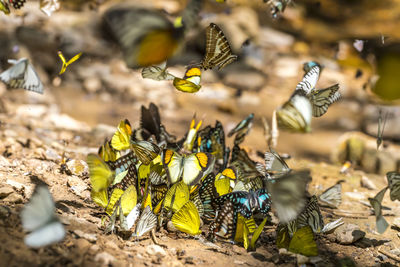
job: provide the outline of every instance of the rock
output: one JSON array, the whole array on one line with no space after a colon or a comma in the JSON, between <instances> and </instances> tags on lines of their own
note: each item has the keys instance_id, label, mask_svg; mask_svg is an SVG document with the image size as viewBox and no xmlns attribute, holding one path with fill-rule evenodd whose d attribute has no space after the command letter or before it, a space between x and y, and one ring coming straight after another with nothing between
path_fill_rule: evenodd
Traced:
<instances>
[{"instance_id":1,"label":"rock","mask_svg":"<svg viewBox=\"0 0 400 267\"><path fill-rule=\"evenodd\" d=\"M96 234L92 234L86 233L78 229L79 230L74 230L74 232L77 236L85 239L92 243L95 243L97 241L97 237Z\"/></svg>"},{"instance_id":2,"label":"rock","mask_svg":"<svg viewBox=\"0 0 400 267\"><path fill-rule=\"evenodd\" d=\"M167 256L167 254L166 252L161 246L153 244L154 245L151 245L147 246L146 251L147 254L152 255L156 255L158 257L163 257Z\"/></svg>"},{"instance_id":3,"label":"rock","mask_svg":"<svg viewBox=\"0 0 400 267\"><path fill-rule=\"evenodd\" d=\"M95 77L88 77L90 78L86 78L83 83L84 88L90 93L94 93L100 90L101 90L102 86L101 80Z\"/></svg>"},{"instance_id":4,"label":"rock","mask_svg":"<svg viewBox=\"0 0 400 267\"><path fill-rule=\"evenodd\" d=\"M365 236L365 232L361 231L358 225L354 224L345 224L339 227L338 227L335 233L336 237L336 240L341 244L351 244L359 240Z\"/></svg>"},{"instance_id":5,"label":"rock","mask_svg":"<svg viewBox=\"0 0 400 267\"><path fill-rule=\"evenodd\" d=\"M106 244L107 247L113 250L118 251L119 249L118 245L116 244L115 243L113 240L109 240Z\"/></svg>"},{"instance_id":6,"label":"rock","mask_svg":"<svg viewBox=\"0 0 400 267\"><path fill-rule=\"evenodd\" d=\"M15 192L9 195L6 198L2 199L6 202L8 202L18 204L23 202L23 197L19 194Z\"/></svg>"},{"instance_id":7,"label":"rock","mask_svg":"<svg viewBox=\"0 0 400 267\"><path fill-rule=\"evenodd\" d=\"M69 161L66 164L71 173L77 176L84 176L88 174L89 172L89 168L86 162L82 160L77 159L73 159Z\"/></svg>"},{"instance_id":8,"label":"rock","mask_svg":"<svg viewBox=\"0 0 400 267\"><path fill-rule=\"evenodd\" d=\"M370 190L375 190L376 188L375 184L366 176L363 175L361 179L361 186L366 188Z\"/></svg>"},{"instance_id":9,"label":"rock","mask_svg":"<svg viewBox=\"0 0 400 267\"><path fill-rule=\"evenodd\" d=\"M8 217L11 213L11 212L10 208L6 206L0 205L0 219L4 219Z\"/></svg>"},{"instance_id":10,"label":"rock","mask_svg":"<svg viewBox=\"0 0 400 267\"><path fill-rule=\"evenodd\" d=\"M6 167L10 166L10 162L4 157L0 155L0 166L2 167Z\"/></svg>"},{"instance_id":11,"label":"rock","mask_svg":"<svg viewBox=\"0 0 400 267\"><path fill-rule=\"evenodd\" d=\"M114 256L113 256L106 252L102 252L97 254L96 255L94 259L96 262L100 262L105 265L111 265L115 260Z\"/></svg>"},{"instance_id":12,"label":"rock","mask_svg":"<svg viewBox=\"0 0 400 267\"><path fill-rule=\"evenodd\" d=\"M56 162L61 160L61 156L54 150L50 148L45 151L45 156L47 160L50 160Z\"/></svg>"},{"instance_id":13,"label":"rock","mask_svg":"<svg viewBox=\"0 0 400 267\"><path fill-rule=\"evenodd\" d=\"M256 71L252 70L236 70L234 71L229 71L224 78L224 84L239 89L250 91L257 91L259 90L264 86L265 82L265 75Z\"/></svg>"},{"instance_id":14,"label":"rock","mask_svg":"<svg viewBox=\"0 0 400 267\"><path fill-rule=\"evenodd\" d=\"M84 198L83 192L87 189L87 186L85 182L84 182L78 177L74 175L67 177L67 184L72 190L75 194L79 196Z\"/></svg>"},{"instance_id":15,"label":"rock","mask_svg":"<svg viewBox=\"0 0 400 267\"><path fill-rule=\"evenodd\" d=\"M24 118L27 117L32 117L39 118L48 113L48 107L44 105L21 105L17 108L16 112L16 116L17 115Z\"/></svg>"},{"instance_id":16,"label":"rock","mask_svg":"<svg viewBox=\"0 0 400 267\"><path fill-rule=\"evenodd\" d=\"M309 262L309 257L299 254L296 254L297 264L298 266L303 265L304 265Z\"/></svg>"},{"instance_id":17,"label":"rock","mask_svg":"<svg viewBox=\"0 0 400 267\"><path fill-rule=\"evenodd\" d=\"M395 227L400 229L400 217L396 217L393 221L392 225L395 226Z\"/></svg>"},{"instance_id":18,"label":"rock","mask_svg":"<svg viewBox=\"0 0 400 267\"><path fill-rule=\"evenodd\" d=\"M14 189L12 187L8 186L4 186L0 188L0 199L3 198L7 197L9 195L14 192Z\"/></svg>"},{"instance_id":19,"label":"rock","mask_svg":"<svg viewBox=\"0 0 400 267\"><path fill-rule=\"evenodd\" d=\"M86 253L89 249L91 246L91 245L86 239L80 238L75 241L76 250L77 249L81 255Z\"/></svg>"},{"instance_id":20,"label":"rock","mask_svg":"<svg viewBox=\"0 0 400 267\"><path fill-rule=\"evenodd\" d=\"M99 251L100 249L100 248L96 243L94 246L93 244L90 248L90 251L95 252Z\"/></svg>"},{"instance_id":21,"label":"rock","mask_svg":"<svg viewBox=\"0 0 400 267\"><path fill-rule=\"evenodd\" d=\"M57 128L75 131L86 132L90 131L90 126L83 122L81 122L73 118L66 114L50 114L46 116L45 120L49 121L51 123Z\"/></svg>"},{"instance_id":22,"label":"rock","mask_svg":"<svg viewBox=\"0 0 400 267\"><path fill-rule=\"evenodd\" d=\"M364 200L366 198L364 193L360 192L345 192L344 194L348 197L355 200Z\"/></svg>"},{"instance_id":23,"label":"rock","mask_svg":"<svg viewBox=\"0 0 400 267\"><path fill-rule=\"evenodd\" d=\"M389 251L391 253L397 256L400 256L400 249L396 248L397 249L393 249Z\"/></svg>"},{"instance_id":24,"label":"rock","mask_svg":"<svg viewBox=\"0 0 400 267\"><path fill-rule=\"evenodd\" d=\"M23 190L27 187L23 184L10 179L7 179L6 182L9 186L10 185L18 190Z\"/></svg>"}]
</instances>

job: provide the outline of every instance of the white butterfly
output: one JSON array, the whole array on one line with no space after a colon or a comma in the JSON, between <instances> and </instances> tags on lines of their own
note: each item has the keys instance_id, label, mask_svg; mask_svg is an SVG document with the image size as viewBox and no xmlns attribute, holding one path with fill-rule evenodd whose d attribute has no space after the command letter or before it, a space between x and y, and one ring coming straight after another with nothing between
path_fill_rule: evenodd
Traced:
<instances>
[{"instance_id":1,"label":"white butterfly","mask_svg":"<svg viewBox=\"0 0 400 267\"><path fill-rule=\"evenodd\" d=\"M21 214L22 225L25 231L30 231L31 233L27 235L24 240L25 244L30 247L37 248L61 241L65 235L65 231L63 226L54 213L55 206L51 194L46 186L38 186L35 191L30 200L24 207Z\"/></svg>"},{"instance_id":2,"label":"white butterfly","mask_svg":"<svg viewBox=\"0 0 400 267\"><path fill-rule=\"evenodd\" d=\"M153 229L157 226L157 217L152 211L150 207L151 206L146 206L140 218L136 227L135 232L132 236L134 236L138 237L142 236Z\"/></svg>"},{"instance_id":3,"label":"white butterfly","mask_svg":"<svg viewBox=\"0 0 400 267\"><path fill-rule=\"evenodd\" d=\"M21 88L27 90L36 92L42 94L43 92L43 85L38 75L35 71L33 67L29 62L29 60L25 58L22 58L18 60L8 59L8 63L15 65L0 74L0 80L7 84L8 87L12 89Z\"/></svg>"}]
</instances>

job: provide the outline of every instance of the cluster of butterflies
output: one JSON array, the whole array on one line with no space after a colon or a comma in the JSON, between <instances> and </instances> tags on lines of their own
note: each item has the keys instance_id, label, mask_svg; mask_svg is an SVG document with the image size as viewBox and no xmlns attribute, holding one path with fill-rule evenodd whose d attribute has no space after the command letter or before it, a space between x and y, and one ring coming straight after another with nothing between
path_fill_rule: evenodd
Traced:
<instances>
[{"instance_id":1,"label":"cluster of butterflies","mask_svg":"<svg viewBox=\"0 0 400 267\"><path fill-rule=\"evenodd\" d=\"M386 176L388 182L388 186L384 188L379 192L377 194L374 198L370 198L368 199L374 211L376 219L376 227L377 231L381 234L385 232L389 225L382 214L383 205L382 207L382 201L385 194L388 189L390 190L390 197L391 201L400 200L400 173L392 171L387 173Z\"/></svg>"},{"instance_id":2,"label":"cluster of butterflies","mask_svg":"<svg viewBox=\"0 0 400 267\"><path fill-rule=\"evenodd\" d=\"M162 80L173 80L173 84L176 89L183 92L194 93L200 90L201 86L200 84L201 78L201 70L211 69L217 66L219 70L237 59L237 55L233 55L230 45L223 32L216 24L212 23L206 28L206 53L202 62L188 66L184 76L182 79L175 76L168 72L166 66L166 62L162 63L161 65L142 68L142 77L159 81Z\"/></svg>"},{"instance_id":3,"label":"cluster of butterflies","mask_svg":"<svg viewBox=\"0 0 400 267\"><path fill-rule=\"evenodd\" d=\"M26 2L26 0L0 0L0 11L7 15L10 14L10 6L11 6L15 9L19 9L23 7ZM40 0L40 8L46 15L51 16L52 13L60 8L60 5L59 0Z\"/></svg>"},{"instance_id":4,"label":"cluster of butterflies","mask_svg":"<svg viewBox=\"0 0 400 267\"><path fill-rule=\"evenodd\" d=\"M291 170L280 155L273 150L265 153L265 165L254 162L240 146L251 127L254 114L251 114L229 132L227 136L234 136L234 145L232 150L226 146L224 128L217 120L214 126L209 125L201 129L202 122L196 123L194 117L186 136L179 140L169 134L161 122L157 105L151 104L148 108L142 106L140 127L133 130L128 120L121 121L115 134L99 148L98 154L90 154L87 159L90 175L92 200L105 210L104 232L117 232L125 236L138 237L150 232L154 241L156 229L172 223L173 227L182 232L195 236L200 234L205 228L204 224L208 225L206 236L211 240L218 238L242 243L246 249L255 249L256 242L262 231L267 220L268 213L273 205L281 224L278 246L286 246L286 240L297 240L306 236L315 244L314 233L328 232L340 225L341 219L324 226L316 197L307 198L306 186L311 179L309 170L296 171ZM340 203L341 185L337 184L318 197L321 204L337 207ZM287 247L291 251L308 255L318 253L316 245L312 245L312 253L302 247L298 241L290 241ZM309 225L311 231L300 230Z\"/></svg>"},{"instance_id":5,"label":"cluster of butterflies","mask_svg":"<svg viewBox=\"0 0 400 267\"><path fill-rule=\"evenodd\" d=\"M295 132L306 133L311 131L311 121L312 117L320 117L326 113L330 105L340 99L341 95L339 91L339 85L337 84L324 89L317 90L315 87L323 67L318 63L314 61L310 61L305 63L303 67L305 74L301 82L298 83L293 94L291 96L288 101L276 110L276 114L279 128L286 129Z\"/></svg>"}]
</instances>

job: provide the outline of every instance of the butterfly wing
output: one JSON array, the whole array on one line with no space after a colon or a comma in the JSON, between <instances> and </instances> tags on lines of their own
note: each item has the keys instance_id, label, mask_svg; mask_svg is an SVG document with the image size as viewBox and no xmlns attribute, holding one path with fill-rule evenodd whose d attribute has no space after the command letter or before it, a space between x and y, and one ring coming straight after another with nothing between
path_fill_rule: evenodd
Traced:
<instances>
[{"instance_id":1,"label":"butterfly wing","mask_svg":"<svg viewBox=\"0 0 400 267\"><path fill-rule=\"evenodd\" d=\"M385 232L389 225L387 221L385 219L382 214L382 206L381 204L385 193L388 188L389 187L385 187L384 189L379 192L378 193L374 198L368 198L369 201L371 205L374 210L376 218L376 227L379 233L381 234Z\"/></svg>"},{"instance_id":2,"label":"butterfly wing","mask_svg":"<svg viewBox=\"0 0 400 267\"><path fill-rule=\"evenodd\" d=\"M135 230L135 235L138 237L142 236L153 229L157 226L157 217L152 211L150 207L151 206L146 206L139 220Z\"/></svg>"},{"instance_id":3,"label":"butterfly wing","mask_svg":"<svg viewBox=\"0 0 400 267\"><path fill-rule=\"evenodd\" d=\"M23 228L28 231L33 231L45 225L54 218L54 212L55 206L50 192L46 186L37 186L30 200L24 207L21 213L21 217L22 223Z\"/></svg>"},{"instance_id":4,"label":"butterfly wing","mask_svg":"<svg viewBox=\"0 0 400 267\"><path fill-rule=\"evenodd\" d=\"M320 233L324 227L324 225L323 218L318 205L318 201L316 197L317 196L313 196L308 202L305 208L302 213L301 212L297 218L297 228L301 228L308 225L311 227L314 233Z\"/></svg>"},{"instance_id":5,"label":"butterfly wing","mask_svg":"<svg viewBox=\"0 0 400 267\"><path fill-rule=\"evenodd\" d=\"M132 129L130 124L128 120L126 119L124 120L123 120L119 123L117 131L116 131L111 140L111 144L114 149L118 150L122 150L129 149L132 132Z\"/></svg>"},{"instance_id":6,"label":"butterfly wing","mask_svg":"<svg viewBox=\"0 0 400 267\"><path fill-rule=\"evenodd\" d=\"M166 62L164 62L163 64L146 67L142 69L142 76L143 78L152 79L157 81L168 80L172 80L176 77L175 76L169 73L166 68Z\"/></svg>"},{"instance_id":7,"label":"butterfly wing","mask_svg":"<svg viewBox=\"0 0 400 267\"><path fill-rule=\"evenodd\" d=\"M297 84L296 89L296 93L298 93L302 95L307 95L311 93L315 88L317 82L319 78L321 69L319 65L315 65L305 74L302 81Z\"/></svg>"},{"instance_id":8,"label":"butterfly wing","mask_svg":"<svg viewBox=\"0 0 400 267\"><path fill-rule=\"evenodd\" d=\"M257 228L254 232L252 237L251 240L250 244L250 248L254 250L256 249L256 243L263 230L267 220L267 218L264 218L264 219L260 225Z\"/></svg>"},{"instance_id":9,"label":"butterfly wing","mask_svg":"<svg viewBox=\"0 0 400 267\"><path fill-rule=\"evenodd\" d=\"M277 119L279 128L290 130L296 132L301 132L303 133L311 131L311 126L312 107L310 102L307 97L299 95L295 95L281 107L276 111Z\"/></svg>"},{"instance_id":10,"label":"butterfly wing","mask_svg":"<svg viewBox=\"0 0 400 267\"><path fill-rule=\"evenodd\" d=\"M325 89L323 89L316 91L311 92L311 93L308 97L312 105L313 115L315 117L319 117L323 115L327 112L329 106L333 103L337 101L341 96L340 92L338 91L339 89L339 84L336 84L332 86Z\"/></svg>"},{"instance_id":11,"label":"butterfly wing","mask_svg":"<svg viewBox=\"0 0 400 267\"><path fill-rule=\"evenodd\" d=\"M35 231L25 236L24 241L26 245L30 247L37 248L45 246L62 241L64 238L65 234L65 230L62 224L58 221L55 221L51 223L46 225Z\"/></svg>"},{"instance_id":12,"label":"butterfly wing","mask_svg":"<svg viewBox=\"0 0 400 267\"><path fill-rule=\"evenodd\" d=\"M180 177L183 170L183 166L182 165L183 159L181 155L174 151L173 150L165 149L162 154L162 158L161 156L163 166L169 179L170 183L176 183Z\"/></svg>"},{"instance_id":13,"label":"butterfly wing","mask_svg":"<svg viewBox=\"0 0 400 267\"><path fill-rule=\"evenodd\" d=\"M89 167L89 173L92 189L94 192L98 192L107 189L108 187L112 182L114 178L114 173L104 161L98 156L94 154L89 154L86 161Z\"/></svg>"},{"instance_id":14,"label":"butterfly wing","mask_svg":"<svg viewBox=\"0 0 400 267\"><path fill-rule=\"evenodd\" d=\"M399 200L400 200L400 173L394 172L389 172L386 174L389 186L390 192L390 198L392 201Z\"/></svg>"},{"instance_id":15,"label":"butterfly wing","mask_svg":"<svg viewBox=\"0 0 400 267\"><path fill-rule=\"evenodd\" d=\"M190 185L194 185L198 183L203 177L207 175L212 171L215 161L215 157L208 153L202 152L194 153L189 155L184 158L183 165L183 171L182 178L185 184Z\"/></svg>"},{"instance_id":16,"label":"butterfly wing","mask_svg":"<svg viewBox=\"0 0 400 267\"><path fill-rule=\"evenodd\" d=\"M194 93L199 91L201 87L201 85L198 85L188 80L175 77L173 80L173 84L176 89L183 92L190 93Z\"/></svg>"},{"instance_id":17,"label":"butterfly wing","mask_svg":"<svg viewBox=\"0 0 400 267\"><path fill-rule=\"evenodd\" d=\"M322 204L332 208L338 208L341 203L342 198L341 197L341 191L342 187L340 183L337 184L329 188L322 193L319 197L319 199Z\"/></svg>"},{"instance_id":18,"label":"butterfly wing","mask_svg":"<svg viewBox=\"0 0 400 267\"><path fill-rule=\"evenodd\" d=\"M313 231L312 231L311 227L307 226L296 231L291 240L289 246L289 251L307 256L317 256L318 254L318 250L317 245L314 239Z\"/></svg>"},{"instance_id":19,"label":"butterfly wing","mask_svg":"<svg viewBox=\"0 0 400 267\"><path fill-rule=\"evenodd\" d=\"M272 203L281 222L285 223L292 220L296 218L298 214L302 211L306 203L305 197L307 184L311 180L310 173L308 170L292 172L276 179L267 181L267 185L268 193L271 195Z\"/></svg>"},{"instance_id":20,"label":"butterfly wing","mask_svg":"<svg viewBox=\"0 0 400 267\"><path fill-rule=\"evenodd\" d=\"M221 30L216 24L212 23L207 27L206 32L207 36L206 41L206 53L204 59L201 64L205 70L212 68L216 65L220 69L231 63L237 59L237 56L232 54L232 51L228 41L225 36L222 30Z\"/></svg>"},{"instance_id":21,"label":"butterfly wing","mask_svg":"<svg viewBox=\"0 0 400 267\"><path fill-rule=\"evenodd\" d=\"M131 141L131 145L132 149L139 159L143 164L148 165L152 161L158 156L160 152L160 148L156 145L150 142L146 141Z\"/></svg>"},{"instance_id":22,"label":"butterfly wing","mask_svg":"<svg viewBox=\"0 0 400 267\"><path fill-rule=\"evenodd\" d=\"M174 226L179 230L188 234L193 235L197 235L201 233L200 226L200 217L197 209L194 203L190 201L188 201L173 215L171 220Z\"/></svg>"},{"instance_id":23,"label":"butterfly wing","mask_svg":"<svg viewBox=\"0 0 400 267\"><path fill-rule=\"evenodd\" d=\"M284 160L277 152L272 149L271 150L270 152L266 152L264 156L265 162L265 169L270 172L277 174L283 174L287 173L291 170L288 166Z\"/></svg>"},{"instance_id":24,"label":"butterfly wing","mask_svg":"<svg viewBox=\"0 0 400 267\"><path fill-rule=\"evenodd\" d=\"M132 227L135 223L139 217L140 213L140 208L141 204L139 203L134 207L126 217L127 229L131 229Z\"/></svg>"},{"instance_id":25,"label":"butterfly wing","mask_svg":"<svg viewBox=\"0 0 400 267\"><path fill-rule=\"evenodd\" d=\"M188 186L182 181L181 181L171 186L171 188L167 191L164 202L164 207L168 210L173 210L171 211L176 212L187 202L188 202L190 197L189 192Z\"/></svg>"}]
</instances>

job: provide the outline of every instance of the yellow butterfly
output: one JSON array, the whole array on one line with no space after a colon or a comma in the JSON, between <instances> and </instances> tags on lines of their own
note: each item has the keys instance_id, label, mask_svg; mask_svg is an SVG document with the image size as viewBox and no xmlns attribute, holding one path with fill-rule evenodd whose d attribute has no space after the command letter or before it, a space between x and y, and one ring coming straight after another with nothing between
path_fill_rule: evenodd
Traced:
<instances>
[{"instance_id":1,"label":"yellow butterfly","mask_svg":"<svg viewBox=\"0 0 400 267\"><path fill-rule=\"evenodd\" d=\"M131 140L131 148L142 163L146 165L150 164L160 153L160 149L157 145L147 141L139 141Z\"/></svg>"},{"instance_id":2,"label":"yellow butterfly","mask_svg":"<svg viewBox=\"0 0 400 267\"><path fill-rule=\"evenodd\" d=\"M0 11L4 12L3 13L7 15L10 14L10 10L8 4L5 2L4 4L3 1L0 1Z\"/></svg>"},{"instance_id":3,"label":"yellow butterfly","mask_svg":"<svg viewBox=\"0 0 400 267\"><path fill-rule=\"evenodd\" d=\"M177 212L189 199L190 195L189 194L189 190L188 185L187 185L182 181L178 182L171 186L171 187L167 192L164 201L164 208L167 210L172 210L173 212Z\"/></svg>"},{"instance_id":4,"label":"yellow butterfly","mask_svg":"<svg viewBox=\"0 0 400 267\"><path fill-rule=\"evenodd\" d=\"M127 216L130 212L136 205L137 203L137 194L136 189L134 185L130 185L125 191L119 188L115 188L112 192L106 209L106 213L110 215L113 213L116 207L117 202L121 199L120 204L121 205L124 216Z\"/></svg>"},{"instance_id":5,"label":"yellow butterfly","mask_svg":"<svg viewBox=\"0 0 400 267\"><path fill-rule=\"evenodd\" d=\"M120 122L118 126L117 130L113 136L111 142L112 147L118 151L128 149L130 148L130 143L132 132L132 128L129 121L126 119Z\"/></svg>"},{"instance_id":6,"label":"yellow butterfly","mask_svg":"<svg viewBox=\"0 0 400 267\"><path fill-rule=\"evenodd\" d=\"M190 201L187 201L172 217L171 221L176 228L181 231L194 236L194 235L198 235L201 233L200 226L200 217L197 209L194 203Z\"/></svg>"},{"instance_id":7,"label":"yellow butterfly","mask_svg":"<svg viewBox=\"0 0 400 267\"><path fill-rule=\"evenodd\" d=\"M64 56L61 51L58 51L58 55L62 61L62 65L63 64L60 72L59 75L63 74L66 70L67 67L74 62L80 58L82 54L82 52L78 54L73 57L68 61L67 62Z\"/></svg>"},{"instance_id":8,"label":"yellow butterfly","mask_svg":"<svg viewBox=\"0 0 400 267\"><path fill-rule=\"evenodd\" d=\"M244 232L245 227L246 227L249 234L253 233L254 232L256 228L256 224L253 217L251 217L248 219L244 218L239 212L237 222L236 232L234 240L236 242L244 242L245 237Z\"/></svg>"},{"instance_id":9,"label":"yellow butterfly","mask_svg":"<svg viewBox=\"0 0 400 267\"><path fill-rule=\"evenodd\" d=\"M192 119L190 127L183 145L185 151L191 152L193 148L197 135L197 133L202 124L202 120L200 120L196 127L195 120L196 114L195 114Z\"/></svg>"},{"instance_id":10,"label":"yellow butterfly","mask_svg":"<svg viewBox=\"0 0 400 267\"><path fill-rule=\"evenodd\" d=\"M108 161L114 162L120 157L120 153L112 147L111 143L107 140L106 140L104 144L99 148L98 155L106 162L110 162Z\"/></svg>"},{"instance_id":11,"label":"yellow butterfly","mask_svg":"<svg viewBox=\"0 0 400 267\"><path fill-rule=\"evenodd\" d=\"M89 173L92 189L95 192L99 192L108 188L113 181L114 179L115 174L103 160L97 155L93 154L89 154L86 161L89 167Z\"/></svg>"},{"instance_id":12,"label":"yellow butterfly","mask_svg":"<svg viewBox=\"0 0 400 267\"><path fill-rule=\"evenodd\" d=\"M230 167L225 169L220 173L216 175L214 184L219 196L227 194L231 192L235 186L235 180L237 179L237 175L233 168L234 167Z\"/></svg>"},{"instance_id":13,"label":"yellow butterfly","mask_svg":"<svg viewBox=\"0 0 400 267\"><path fill-rule=\"evenodd\" d=\"M289 247L289 251L307 256L317 256L318 254L318 250L316 242L315 243L313 232L310 226L306 226L297 230L294 234L290 242Z\"/></svg>"},{"instance_id":14,"label":"yellow butterfly","mask_svg":"<svg viewBox=\"0 0 400 267\"><path fill-rule=\"evenodd\" d=\"M189 154L190 155L181 155L174 151L173 150L165 149L162 154L162 163L169 179L170 183L175 183L182 177L183 182L188 185L194 185L198 183L201 179L212 171L215 161L215 157L211 154L202 152Z\"/></svg>"},{"instance_id":15,"label":"yellow butterfly","mask_svg":"<svg viewBox=\"0 0 400 267\"><path fill-rule=\"evenodd\" d=\"M180 91L190 93L194 93L200 90L201 86L200 84L201 80L201 71L199 67L188 67L185 73L185 75L182 79L177 77L176 76L173 80L173 84L176 89Z\"/></svg>"}]
</instances>

